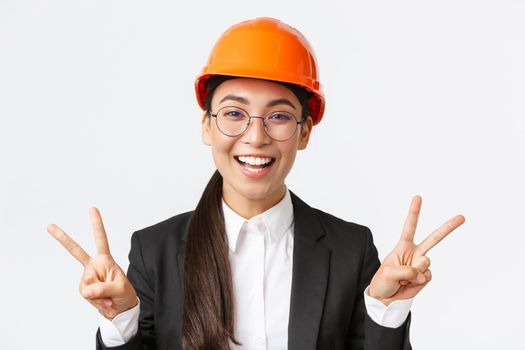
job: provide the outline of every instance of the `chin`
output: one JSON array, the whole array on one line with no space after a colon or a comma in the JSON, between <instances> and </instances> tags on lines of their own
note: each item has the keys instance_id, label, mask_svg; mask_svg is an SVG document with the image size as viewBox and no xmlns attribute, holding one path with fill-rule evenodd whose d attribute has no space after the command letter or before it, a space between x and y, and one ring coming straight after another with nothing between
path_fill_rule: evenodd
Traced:
<instances>
[{"instance_id":1,"label":"chin","mask_svg":"<svg viewBox=\"0 0 525 350\"><path fill-rule=\"evenodd\" d=\"M275 189L270 188L270 186L262 184L255 184L244 184L237 188L237 192L247 199L252 200L260 200L265 198L271 195L275 190Z\"/></svg>"}]
</instances>

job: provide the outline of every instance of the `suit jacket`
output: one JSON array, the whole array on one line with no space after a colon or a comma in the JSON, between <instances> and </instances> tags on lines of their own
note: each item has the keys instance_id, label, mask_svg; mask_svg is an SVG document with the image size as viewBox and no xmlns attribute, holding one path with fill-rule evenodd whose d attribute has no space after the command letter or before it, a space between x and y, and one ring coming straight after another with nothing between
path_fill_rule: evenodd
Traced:
<instances>
[{"instance_id":1,"label":"suit jacket","mask_svg":"<svg viewBox=\"0 0 525 350\"><path fill-rule=\"evenodd\" d=\"M311 207L290 191L294 215L294 241L292 281L288 333L288 350L362 349L371 350L410 350L409 333L411 314L403 324L395 329L380 326L368 317L364 303L363 292L380 265L371 232L367 227L342 220L325 212ZM112 348L105 347L97 330L97 349L134 350L181 350L181 331L183 286L184 248L187 235L187 226L193 210L175 216L156 224L133 233L129 258L128 277L136 290L141 301L138 333L126 344Z\"/></svg>"}]
</instances>

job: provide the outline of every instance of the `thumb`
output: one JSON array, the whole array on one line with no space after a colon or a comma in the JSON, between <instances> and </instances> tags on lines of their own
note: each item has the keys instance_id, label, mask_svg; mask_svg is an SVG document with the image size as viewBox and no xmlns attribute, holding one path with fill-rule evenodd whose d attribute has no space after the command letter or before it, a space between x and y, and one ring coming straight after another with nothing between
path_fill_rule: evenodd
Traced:
<instances>
[{"instance_id":1,"label":"thumb","mask_svg":"<svg viewBox=\"0 0 525 350\"><path fill-rule=\"evenodd\" d=\"M84 287L81 292L82 296L87 299L112 298L119 298L123 296L125 289L123 283L115 281L109 282L101 282L93 283L89 285Z\"/></svg>"},{"instance_id":2,"label":"thumb","mask_svg":"<svg viewBox=\"0 0 525 350\"><path fill-rule=\"evenodd\" d=\"M415 268L411 266L392 266L388 271L388 278L392 280L400 282L407 281L416 284L424 283L426 279L425 278L424 274L419 271Z\"/></svg>"}]
</instances>

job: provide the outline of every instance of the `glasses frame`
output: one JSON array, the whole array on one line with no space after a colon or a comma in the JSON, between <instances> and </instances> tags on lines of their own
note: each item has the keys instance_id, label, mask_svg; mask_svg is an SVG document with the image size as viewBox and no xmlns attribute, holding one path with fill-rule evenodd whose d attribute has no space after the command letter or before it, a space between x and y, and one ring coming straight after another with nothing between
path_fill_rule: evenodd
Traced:
<instances>
[{"instance_id":1,"label":"glasses frame","mask_svg":"<svg viewBox=\"0 0 525 350\"><path fill-rule=\"evenodd\" d=\"M210 113L211 117L215 118L217 127L220 132L226 136L231 137L236 137L241 135L245 133L249 128L252 119L262 119L263 124L265 132L272 140L277 141L286 141L292 138L295 134L297 130L297 125L301 124L305 119L304 118L297 122L297 118L291 112L279 110L272 111L268 113L263 117L259 116L253 116L249 114L246 110L240 107L232 105L228 105L230 106L225 106L220 108L216 113ZM219 127L218 122L218 116L219 112L226 108L235 108L244 112L247 117L248 115L248 121L244 130L238 134L232 135L226 133ZM296 122L294 132L288 138L284 139L276 139L271 136L268 131L268 127L266 123L266 118L269 116L280 112L285 113L292 116Z\"/></svg>"}]
</instances>

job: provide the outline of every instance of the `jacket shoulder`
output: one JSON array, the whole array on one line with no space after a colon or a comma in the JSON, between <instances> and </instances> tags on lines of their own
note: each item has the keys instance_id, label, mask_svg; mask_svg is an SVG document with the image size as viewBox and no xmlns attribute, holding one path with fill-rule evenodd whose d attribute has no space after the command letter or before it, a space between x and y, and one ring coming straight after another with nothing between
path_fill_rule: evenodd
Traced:
<instances>
[{"instance_id":1,"label":"jacket shoulder","mask_svg":"<svg viewBox=\"0 0 525 350\"><path fill-rule=\"evenodd\" d=\"M169 242L174 242L178 243L183 240L183 237L190 219L194 211L193 210L178 214L159 222L138 230L133 233L132 240L137 240L143 243L148 242L148 245L152 245L165 244Z\"/></svg>"},{"instance_id":2,"label":"jacket shoulder","mask_svg":"<svg viewBox=\"0 0 525 350\"><path fill-rule=\"evenodd\" d=\"M329 213L309 205L294 193L290 190L294 211L294 219L299 229L311 232L310 236L316 238L322 238L325 244L330 245L335 248L341 248L350 244L354 246L363 246L370 242L372 237L370 229L366 226L350 221L344 220Z\"/></svg>"},{"instance_id":3,"label":"jacket shoulder","mask_svg":"<svg viewBox=\"0 0 525 350\"><path fill-rule=\"evenodd\" d=\"M332 252L331 259L334 266L339 266L350 275L361 276L361 268L369 268L376 271L380 264L372 233L368 227L354 222L344 220L321 210L313 208L324 234L321 239L322 244L328 248Z\"/></svg>"},{"instance_id":4,"label":"jacket shoulder","mask_svg":"<svg viewBox=\"0 0 525 350\"><path fill-rule=\"evenodd\" d=\"M336 215L331 214L316 208L312 208L320 224L323 228L326 235L327 240L336 244L344 242L354 245L363 246L372 241L372 235L371 231L367 226L350 221L345 220L335 216Z\"/></svg>"}]
</instances>

